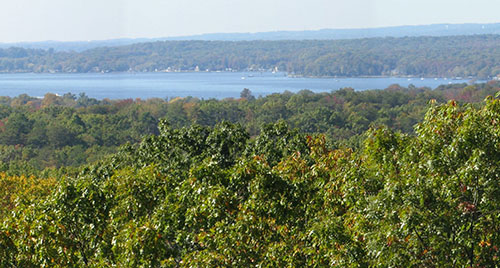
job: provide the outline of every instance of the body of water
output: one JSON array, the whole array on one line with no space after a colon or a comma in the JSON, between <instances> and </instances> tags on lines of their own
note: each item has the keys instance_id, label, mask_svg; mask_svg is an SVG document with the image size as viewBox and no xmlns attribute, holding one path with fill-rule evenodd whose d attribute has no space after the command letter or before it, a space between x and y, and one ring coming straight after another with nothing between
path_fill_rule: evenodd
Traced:
<instances>
[{"instance_id":1,"label":"body of water","mask_svg":"<svg viewBox=\"0 0 500 268\"><path fill-rule=\"evenodd\" d=\"M138 98L146 99L155 97L166 98L191 96L205 99L212 98L221 99L231 97L238 98L241 91L245 88L249 88L255 97L287 91L296 92L306 89L316 92L328 92L349 86L356 90L383 89L393 84L398 84L406 87L411 84L420 87L425 86L434 88L442 84L469 82L466 80L455 80L440 78L398 78L394 77L380 78L292 78L283 73L217 72L193 72L191 73L116 73L52 74L0 74L0 96L9 96L14 97L25 93L31 96L43 96L47 93L63 94L70 92L74 94L84 93L90 97L101 99L106 98L115 99Z\"/></svg>"}]
</instances>

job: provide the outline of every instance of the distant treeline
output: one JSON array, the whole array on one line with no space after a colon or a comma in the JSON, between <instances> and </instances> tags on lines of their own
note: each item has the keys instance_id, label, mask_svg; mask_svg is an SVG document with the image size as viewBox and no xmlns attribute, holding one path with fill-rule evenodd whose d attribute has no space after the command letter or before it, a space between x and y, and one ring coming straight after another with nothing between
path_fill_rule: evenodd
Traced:
<instances>
[{"instance_id":1,"label":"distant treeline","mask_svg":"<svg viewBox=\"0 0 500 268\"><path fill-rule=\"evenodd\" d=\"M382 38L374 38L351 40L260 41L242 41L238 42L220 41L171 41L135 44L126 46L97 48L81 52L57 52L51 49L45 50L16 48L0 49L0 72L147 72L171 70L178 71L257 70L267 70L276 69L297 75L314 76L379 76L383 75L402 76L474 77L485 78L500 75L500 35L476 35L472 36Z\"/></svg>"},{"instance_id":2,"label":"distant treeline","mask_svg":"<svg viewBox=\"0 0 500 268\"><path fill-rule=\"evenodd\" d=\"M91 163L108 154L115 152L118 147L126 143L137 144L145 135L158 134L157 123L164 118L174 129L195 125L214 126L223 121L238 124L253 137L258 136L263 125L282 121L302 133L324 133L329 141L337 146L351 146L355 149L363 139L362 134L372 126L385 125L393 129L411 133L415 124L422 121L431 99L440 104L455 98L458 102L479 103L488 95L495 95L500 89L500 82L492 81L488 83L474 85L460 84L440 86L436 89L411 87L407 88L394 85L384 90L354 91L351 87L328 93L314 93L305 89L296 94L288 92L255 98L248 89L242 91L240 99L205 100L189 97L188 98L135 100L98 100L90 98L83 94L77 96L69 93L62 96L47 94L41 99L23 95L13 98L0 96L0 171L23 170L23 174L29 173L30 167L35 171L48 167L79 166L86 163Z\"/></svg>"}]
</instances>

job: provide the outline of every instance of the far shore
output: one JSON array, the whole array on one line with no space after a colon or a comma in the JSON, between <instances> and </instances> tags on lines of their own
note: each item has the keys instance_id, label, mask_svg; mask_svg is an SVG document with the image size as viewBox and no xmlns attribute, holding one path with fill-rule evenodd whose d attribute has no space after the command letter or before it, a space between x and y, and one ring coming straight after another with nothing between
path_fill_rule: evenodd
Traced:
<instances>
[{"instance_id":1,"label":"far shore","mask_svg":"<svg viewBox=\"0 0 500 268\"><path fill-rule=\"evenodd\" d=\"M62 74L145 74L176 73L235 73L248 74L263 73L270 74L270 73L282 75L291 78L335 79L365 78L392 78L423 79L453 80L478 80L482 81L495 80L495 77L478 77L472 76L462 77L430 75L371 75L349 76L319 76L296 74L292 74L285 72L277 72L253 70L233 70L229 71L224 70L196 71L192 70L177 70L173 71L146 71L142 72L134 71L130 71L116 72L112 71L90 72L63 72L57 71L49 72L51 71L43 72L24 72L20 71L16 72L10 72L0 71L0 75L7 74L55 74L53 75ZM247 77L246 75L241 77Z\"/></svg>"}]
</instances>

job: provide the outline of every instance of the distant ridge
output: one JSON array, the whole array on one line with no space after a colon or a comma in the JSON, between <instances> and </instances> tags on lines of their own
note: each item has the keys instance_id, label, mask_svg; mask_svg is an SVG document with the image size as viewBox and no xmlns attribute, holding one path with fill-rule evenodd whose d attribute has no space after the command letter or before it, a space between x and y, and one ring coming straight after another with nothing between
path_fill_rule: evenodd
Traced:
<instances>
[{"instance_id":1,"label":"distant ridge","mask_svg":"<svg viewBox=\"0 0 500 268\"><path fill-rule=\"evenodd\" d=\"M66 42L54 41L32 42L8 43L0 43L0 48L19 47L37 49L48 49L52 48L57 51L74 51L79 52L93 48L118 46L149 42L174 40L237 41L270 40L329 40L350 39L380 37L402 37L407 36L411 37L422 36L443 36L466 35L491 34L500 34L500 23L481 24L475 23L469 23L465 24L440 24L409 26L399 26L375 28L345 29L331 29L296 31L281 31L250 33L217 33L185 36L158 38L128 38L104 40Z\"/></svg>"},{"instance_id":2,"label":"distant ridge","mask_svg":"<svg viewBox=\"0 0 500 268\"><path fill-rule=\"evenodd\" d=\"M168 38L168 40L207 40L230 41L261 40L328 40L351 39L378 37L432 36L472 35L479 34L500 34L500 23L492 24L441 24L410 26L399 26L375 28L345 29L327 29L299 31L281 31L250 33L220 33L196 35L192 36L174 37Z\"/></svg>"}]
</instances>

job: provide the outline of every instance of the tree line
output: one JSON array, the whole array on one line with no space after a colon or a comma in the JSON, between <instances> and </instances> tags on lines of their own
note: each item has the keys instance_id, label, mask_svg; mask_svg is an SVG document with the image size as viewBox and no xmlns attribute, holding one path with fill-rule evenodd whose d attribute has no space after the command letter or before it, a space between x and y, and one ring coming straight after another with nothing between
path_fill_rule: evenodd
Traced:
<instances>
[{"instance_id":1,"label":"tree line","mask_svg":"<svg viewBox=\"0 0 500 268\"><path fill-rule=\"evenodd\" d=\"M25 94L15 97L0 97L0 171L15 171L20 174L19 170L35 172L46 168L77 167L83 164L95 162L108 154L116 152L118 147L127 143L134 144L140 141L145 135L158 134L157 124L162 119L166 119L173 128L189 127L194 124L212 127L223 121L239 124L253 137L259 136L262 125L283 121L293 128L297 128L302 133L323 133L329 142L338 146L359 147L362 142L364 132L373 126L384 125L404 133L413 133L413 126L423 119L429 100L433 99L438 103L445 103L449 100L453 99L461 103L472 103L476 105L499 89L500 82L493 82L469 85L465 84L444 85L435 89L410 87L406 88L397 85L393 85L383 90L356 91L351 88L345 88L337 91L316 93L306 90L295 93L287 92L255 98L247 88L241 92L241 98L220 100L212 99L205 100L196 98L149 99L101 100L90 98L84 94L77 95L69 93L59 96L48 93L42 98L31 97Z\"/></svg>"},{"instance_id":2,"label":"tree line","mask_svg":"<svg viewBox=\"0 0 500 268\"><path fill-rule=\"evenodd\" d=\"M0 72L152 72L159 71L202 71L249 70L260 71L277 69L293 75L316 76L340 76L344 77L363 76L415 76L438 77L476 77L483 78L494 77L500 74L500 54L500 35L476 35L470 36L381 38L371 38L351 40L329 40L247 41L162 41L114 47L104 47L78 52L57 52L52 49L47 50L15 48L0 49Z\"/></svg>"}]
</instances>

